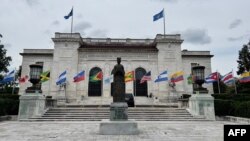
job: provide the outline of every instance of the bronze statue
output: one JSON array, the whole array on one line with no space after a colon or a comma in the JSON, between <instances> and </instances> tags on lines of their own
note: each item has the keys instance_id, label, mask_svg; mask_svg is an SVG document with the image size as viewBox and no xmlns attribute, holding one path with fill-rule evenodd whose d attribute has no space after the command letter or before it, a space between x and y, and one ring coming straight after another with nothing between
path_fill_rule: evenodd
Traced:
<instances>
[{"instance_id":1,"label":"bronze statue","mask_svg":"<svg viewBox=\"0 0 250 141\"><path fill-rule=\"evenodd\" d=\"M114 67L111 73L112 73L114 77L114 81L113 83L114 87L113 90L114 88L113 98L113 102L125 102L125 81L124 77L125 73L123 65L119 64L121 63L121 59L119 56L117 59L117 63Z\"/></svg>"}]
</instances>

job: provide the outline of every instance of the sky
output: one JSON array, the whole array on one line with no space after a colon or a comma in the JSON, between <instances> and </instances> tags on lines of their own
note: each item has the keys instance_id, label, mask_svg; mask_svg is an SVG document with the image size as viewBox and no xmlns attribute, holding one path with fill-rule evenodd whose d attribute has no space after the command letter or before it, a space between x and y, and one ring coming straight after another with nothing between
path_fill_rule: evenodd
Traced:
<instances>
[{"instance_id":1,"label":"sky","mask_svg":"<svg viewBox=\"0 0 250 141\"><path fill-rule=\"evenodd\" d=\"M243 44L247 44L250 38L250 25L249 10L250 0L0 0L0 33L4 38L0 38L1 42L7 50L7 55L11 56L13 60L9 69L18 68L22 62L22 58L19 54L25 49L53 49L53 43L51 39L55 34L55 32L70 32L71 20L65 20L63 17L69 13L72 7L74 7L74 26L73 31L81 33L82 37L119 38L155 38L156 34L163 34L163 19L153 22L153 15L158 14L164 7L166 23L166 34L181 34L181 38L185 40L182 45L182 49L193 50L211 51L214 56L212 59L212 71L218 71L222 74L229 73L232 69L236 72L237 68L238 51L242 48Z\"/></svg>"}]
</instances>

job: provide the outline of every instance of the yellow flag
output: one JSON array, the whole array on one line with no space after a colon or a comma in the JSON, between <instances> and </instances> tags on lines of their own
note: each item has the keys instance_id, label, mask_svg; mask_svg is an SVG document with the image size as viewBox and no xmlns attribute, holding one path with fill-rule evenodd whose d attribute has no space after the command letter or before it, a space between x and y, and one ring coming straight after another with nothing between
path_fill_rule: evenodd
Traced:
<instances>
[{"instance_id":1,"label":"yellow flag","mask_svg":"<svg viewBox=\"0 0 250 141\"><path fill-rule=\"evenodd\" d=\"M125 73L125 82L129 82L134 80L134 71L130 71L130 72Z\"/></svg>"}]
</instances>

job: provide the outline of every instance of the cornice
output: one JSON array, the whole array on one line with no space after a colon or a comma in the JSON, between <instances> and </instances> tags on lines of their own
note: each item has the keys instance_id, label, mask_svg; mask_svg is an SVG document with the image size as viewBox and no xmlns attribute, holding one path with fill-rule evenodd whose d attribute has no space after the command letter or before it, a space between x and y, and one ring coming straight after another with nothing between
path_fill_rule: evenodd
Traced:
<instances>
[{"instance_id":1,"label":"cornice","mask_svg":"<svg viewBox=\"0 0 250 141\"><path fill-rule=\"evenodd\" d=\"M123 53L130 52L158 52L158 50L156 49L133 49L129 48L131 49L120 48L116 49L110 48L78 48L78 51L81 52L125 52Z\"/></svg>"},{"instance_id":2,"label":"cornice","mask_svg":"<svg viewBox=\"0 0 250 141\"><path fill-rule=\"evenodd\" d=\"M179 44L183 43L184 40L180 39L156 39L156 43L181 43Z\"/></svg>"},{"instance_id":3,"label":"cornice","mask_svg":"<svg viewBox=\"0 0 250 141\"><path fill-rule=\"evenodd\" d=\"M83 42L81 38L52 38L53 42L80 42L78 43L83 44Z\"/></svg>"},{"instance_id":4,"label":"cornice","mask_svg":"<svg viewBox=\"0 0 250 141\"><path fill-rule=\"evenodd\" d=\"M202 57L207 58L211 58L215 55L182 55L182 57Z\"/></svg>"},{"instance_id":5,"label":"cornice","mask_svg":"<svg viewBox=\"0 0 250 141\"><path fill-rule=\"evenodd\" d=\"M18 53L22 56L35 56L33 55L42 56L53 56L53 53Z\"/></svg>"}]
</instances>

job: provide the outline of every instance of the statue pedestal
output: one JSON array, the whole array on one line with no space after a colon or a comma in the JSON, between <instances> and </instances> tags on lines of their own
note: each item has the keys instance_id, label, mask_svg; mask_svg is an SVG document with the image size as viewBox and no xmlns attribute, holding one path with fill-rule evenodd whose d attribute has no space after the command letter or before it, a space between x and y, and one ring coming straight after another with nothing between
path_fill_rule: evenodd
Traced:
<instances>
[{"instance_id":1,"label":"statue pedestal","mask_svg":"<svg viewBox=\"0 0 250 141\"><path fill-rule=\"evenodd\" d=\"M126 102L113 102L115 103L111 103L110 108L110 120L113 121L123 121L128 120L128 106Z\"/></svg>"},{"instance_id":2,"label":"statue pedestal","mask_svg":"<svg viewBox=\"0 0 250 141\"><path fill-rule=\"evenodd\" d=\"M211 120L215 120L214 103L214 98L209 94L193 94L189 99L189 110L192 115L197 116L204 116L206 119Z\"/></svg>"},{"instance_id":3,"label":"statue pedestal","mask_svg":"<svg viewBox=\"0 0 250 141\"><path fill-rule=\"evenodd\" d=\"M35 93L27 93L23 95L18 99L20 99L19 110L18 119L27 119L33 117L38 117L43 115L45 111L45 98L41 93L37 93L37 92Z\"/></svg>"},{"instance_id":4,"label":"statue pedestal","mask_svg":"<svg viewBox=\"0 0 250 141\"><path fill-rule=\"evenodd\" d=\"M102 120L102 122L100 124L100 134L103 135L134 135L139 134L139 132L137 124L135 121L128 120L124 121L111 121L107 119L106 120Z\"/></svg>"},{"instance_id":5,"label":"statue pedestal","mask_svg":"<svg viewBox=\"0 0 250 141\"><path fill-rule=\"evenodd\" d=\"M110 105L110 120L107 119L102 121L100 124L100 134L103 135L134 135L139 134L139 132L137 124L135 121L128 120L128 106L126 102L115 102Z\"/></svg>"}]
</instances>

